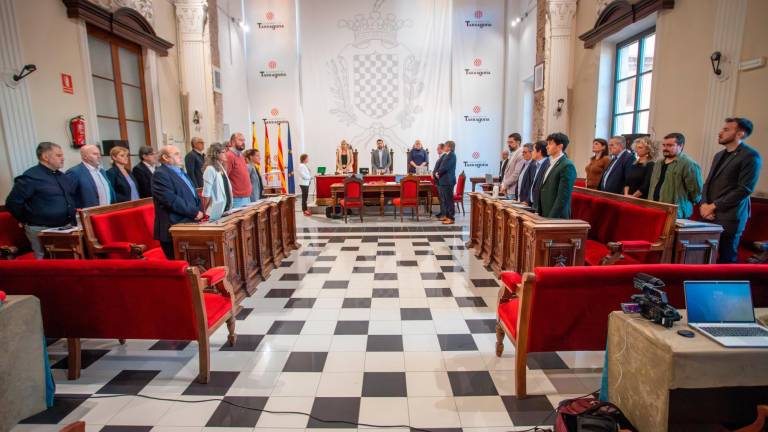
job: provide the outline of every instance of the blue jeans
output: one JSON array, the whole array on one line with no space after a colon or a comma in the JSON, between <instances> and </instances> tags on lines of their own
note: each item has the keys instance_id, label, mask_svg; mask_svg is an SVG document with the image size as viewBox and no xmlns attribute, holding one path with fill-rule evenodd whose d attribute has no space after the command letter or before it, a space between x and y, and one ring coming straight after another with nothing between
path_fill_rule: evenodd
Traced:
<instances>
[{"instance_id":1,"label":"blue jeans","mask_svg":"<svg viewBox=\"0 0 768 432\"><path fill-rule=\"evenodd\" d=\"M250 197L234 197L232 201L232 208L237 208L245 206L251 203Z\"/></svg>"}]
</instances>

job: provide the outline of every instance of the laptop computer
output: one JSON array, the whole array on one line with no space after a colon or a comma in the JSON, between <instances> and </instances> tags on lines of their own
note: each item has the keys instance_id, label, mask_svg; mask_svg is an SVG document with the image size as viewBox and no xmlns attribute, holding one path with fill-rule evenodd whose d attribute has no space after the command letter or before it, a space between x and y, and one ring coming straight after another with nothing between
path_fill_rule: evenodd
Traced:
<instances>
[{"instance_id":1,"label":"laptop computer","mask_svg":"<svg viewBox=\"0 0 768 432\"><path fill-rule=\"evenodd\" d=\"M768 347L768 329L758 324L755 319L749 281L685 281L684 286L686 306L689 326L726 347Z\"/></svg>"},{"instance_id":2,"label":"laptop computer","mask_svg":"<svg viewBox=\"0 0 768 432\"><path fill-rule=\"evenodd\" d=\"M324 166L318 166L317 169L317 174L320 175L325 175L326 171L326 167Z\"/></svg>"},{"instance_id":3,"label":"laptop computer","mask_svg":"<svg viewBox=\"0 0 768 432\"><path fill-rule=\"evenodd\" d=\"M395 177L395 181L396 183L400 183L403 178L405 178L405 176L403 175L396 175Z\"/></svg>"}]
</instances>

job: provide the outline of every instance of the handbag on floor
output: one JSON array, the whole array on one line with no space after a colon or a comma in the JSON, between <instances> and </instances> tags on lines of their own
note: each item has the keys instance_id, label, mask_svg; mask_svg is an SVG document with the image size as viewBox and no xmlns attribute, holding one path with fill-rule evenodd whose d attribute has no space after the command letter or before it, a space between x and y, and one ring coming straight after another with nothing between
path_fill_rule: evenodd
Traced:
<instances>
[{"instance_id":1,"label":"handbag on floor","mask_svg":"<svg viewBox=\"0 0 768 432\"><path fill-rule=\"evenodd\" d=\"M614 432L627 430L637 432L637 429L633 426L616 405L598 400L595 393L587 396L562 401L558 406L555 427L555 432Z\"/></svg>"}]
</instances>

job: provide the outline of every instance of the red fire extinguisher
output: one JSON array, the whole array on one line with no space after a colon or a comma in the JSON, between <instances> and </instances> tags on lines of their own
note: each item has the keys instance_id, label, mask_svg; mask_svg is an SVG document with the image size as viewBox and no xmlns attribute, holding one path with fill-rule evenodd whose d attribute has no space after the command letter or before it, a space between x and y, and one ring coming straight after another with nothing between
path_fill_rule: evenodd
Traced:
<instances>
[{"instance_id":1,"label":"red fire extinguisher","mask_svg":"<svg viewBox=\"0 0 768 432\"><path fill-rule=\"evenodd\" d=\"M69 120L69 129L73 145L73 147L78 148L83 147L86 143L86 135L85 126L86 122L84 116L80 115Z\"/></svg>"}]
</instances>

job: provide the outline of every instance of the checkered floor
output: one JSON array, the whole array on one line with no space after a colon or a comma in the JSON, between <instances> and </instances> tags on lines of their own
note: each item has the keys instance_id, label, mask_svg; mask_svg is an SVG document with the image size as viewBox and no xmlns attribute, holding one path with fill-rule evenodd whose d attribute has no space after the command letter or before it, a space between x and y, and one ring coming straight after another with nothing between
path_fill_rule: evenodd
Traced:
<instances>
[{"instance_id":1,"label":"checkered floor","mask_svg":"<svg viewBox=\"0 0 768 432\"><path fill-rule=\"evenodd\" d=\"M194 382L198 367L196 342L130 340L123 346L112 340L84 340L84 371L79 381L66 381L66 346L63 340L52 342L49 347L58 392L55 406L17 426L13 431L53 431L70 422L85 419L89 431L129 432L152 431L274 430L289 431L355 427L341 423L325 424L298 414L267 414L216 401L192 403L144 399L135 395L192 401L222 398L237 405L277 411L302 411L320 418L381 425L405 425L437 431L522 430L538 424L553 424L552 408L561 400L598 389L602 352L547 353L532 355L528 363L528 387L531 397L518 401L514 396L514 350L508 342L503 358L495 357L494 306L500 282L463 246L468 230L466 216L456 220L465 225L443 226L435 222L393 222L391 218L368 218L364 224L299 217L301 248L284 261L253 297L244 300L237 324L237 345L226 347L226 330L222 327L212 339L212 381L206 386ZM129 395L102 399L96 397L116 394Z\"/></svg>"}]
</instances>

